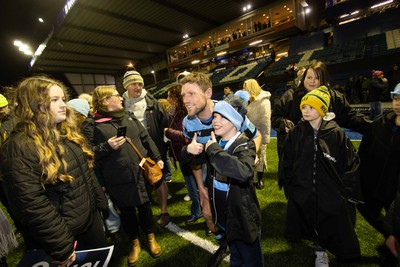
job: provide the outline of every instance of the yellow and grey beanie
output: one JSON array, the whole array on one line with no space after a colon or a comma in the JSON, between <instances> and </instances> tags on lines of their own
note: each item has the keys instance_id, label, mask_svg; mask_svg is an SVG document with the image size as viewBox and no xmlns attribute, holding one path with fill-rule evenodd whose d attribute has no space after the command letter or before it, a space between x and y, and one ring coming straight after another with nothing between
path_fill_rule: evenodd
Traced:
<instances>
[{"instance_id":1,"label":"yellow and grey beanie","mask_svg":"<svg viewBox=\"0 0 400 267\"><path fill-rule=\"evenodd\" d=\"M127 71L124 76L123 83L124 88L127 89L128 86L133 83L140 83L143 85L144 85L144 81L142 76L141 76L139 72L132 70L128 71Z\"/></svg>"}]
</instances>

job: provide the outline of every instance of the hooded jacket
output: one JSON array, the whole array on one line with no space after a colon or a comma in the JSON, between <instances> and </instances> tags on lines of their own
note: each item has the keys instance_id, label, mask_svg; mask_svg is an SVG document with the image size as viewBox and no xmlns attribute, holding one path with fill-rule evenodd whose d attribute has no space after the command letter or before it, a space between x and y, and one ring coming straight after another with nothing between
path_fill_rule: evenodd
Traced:
<instances>
[{"instance_id":1,"label":"hooded jacket","mask_svg":"<svg viewBox=\"0 0 400 267\"><path fill-rule=\"evenodd\" d=\"M285 187L288 199L285 232L286 237L312 240L338 257L346 259L357 258L360 254L359 243L354 229L355 223L355 206L352 201L360 196L353 193L357 188L359 160L354 147L342 129L333 121L323 121L316 134L308 121L300 121L296 127L290 131L285 141L279 169L279 184Z\"/></svg>"},{"instance_id":2,"label":"hooded jacket","mask_svg":"<svg viewBox=\"0 0 400 267\"><path fill-rule=\"evenodd\" d=\"M271 106L270 99L271 95L270 92L262 90L255 100L248 104L247 109L247 115L250 120L256 127L261 135L262 139L262 144L268 144L270 141L271 117Z\"/></svg>"},{"instance_id":3,"label":"hooded jacket","mask_svg":"<svg viewBox=\"0 0 400 267\"><path fill-rule=\"evenodd\" d=\"M252 180L253 175L255 155L256 155L254 141L248 139L245 134L241 134L230 146L227 151L223 150L218 143L214 143L209 146L206 151L212 169L210 172L212 177L208 180L209 184L208 188L213 188L212 182L217 174L227 177L229 186L227 197L226 218L226 231L227 241L240 240L247 243L253 243L257 238L260 230L261 222L261 215L260 208ZM214 199L213 194L210 194L210 202L213 203ZM213 211L215 218L215 209Z\"/></svg>"},{"instance_id":4,"label":"hooded jacket","mask_svg":"<svg viewBox=\"0 0 400 267\"><path fill-rule=\"evenodd\" d=\"M307 92L305 88L299 88L295 90L289 88L281 97L278 103L275 104L273 109L271 118L272 128L277 131L278 153L283 148L283 144L286 136L285 128L291 122L295 125L299 122L302 116L299 106L300 108L301 99ZM334 90L328 89L331 97L330 100L329 112L335 113L335 120L339 126L351 129L363 134L370 122L367 117L353 109L351 107L344 95Z\"/></svg>"}]
</instances>

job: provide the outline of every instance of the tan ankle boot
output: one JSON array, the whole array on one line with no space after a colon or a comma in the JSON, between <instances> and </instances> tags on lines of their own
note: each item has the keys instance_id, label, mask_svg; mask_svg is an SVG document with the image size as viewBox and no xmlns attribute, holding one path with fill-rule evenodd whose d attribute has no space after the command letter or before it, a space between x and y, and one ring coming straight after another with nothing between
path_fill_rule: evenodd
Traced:
<instances>
[{"instance_id":1,"label":"tan ankle boot","mask_svg":"<svg viewBox=\"0 0 400 267\"><path fill-rule=\"evenodd\" d=\"M147 239L148 237L148 243L151 254L152 257L155 258L159 257L161 254L161 249L157 242L155 238L154 233L150 233L152 234L148 234Z\"/></svg>"},{"instance_id":2,"label":"tan ankle boot","mask_svg":"<svg viewBox=\"0 0 400 267\"><path fill-rule=\"evenodd\" d=\"M128 257L128 266L133 267L137 265L139 258L139 254L141 249L140 246L139 239L136 239L132 241L132 248Z\"/></svg>"}]
</instances>

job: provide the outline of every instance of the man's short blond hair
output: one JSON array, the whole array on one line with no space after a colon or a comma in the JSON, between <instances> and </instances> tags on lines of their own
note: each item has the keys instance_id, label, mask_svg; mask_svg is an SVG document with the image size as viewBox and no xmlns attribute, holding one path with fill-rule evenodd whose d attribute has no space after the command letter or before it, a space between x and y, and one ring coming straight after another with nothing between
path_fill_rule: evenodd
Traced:
<instances>
[{"instance_id":1,"label":"man's short blond hair","mask_svg":"<svg viewBox=\"0 0 400 267\"><path fill-rule=\"evenodd\" d=\"M206 75L202 73L194 72L192 72L180 80L180 83L182 86L187 83L193 84L194 83L196 84L205 92L207 89L212 88L212 83L209 77Z\"/></svg>"}]
</instances>

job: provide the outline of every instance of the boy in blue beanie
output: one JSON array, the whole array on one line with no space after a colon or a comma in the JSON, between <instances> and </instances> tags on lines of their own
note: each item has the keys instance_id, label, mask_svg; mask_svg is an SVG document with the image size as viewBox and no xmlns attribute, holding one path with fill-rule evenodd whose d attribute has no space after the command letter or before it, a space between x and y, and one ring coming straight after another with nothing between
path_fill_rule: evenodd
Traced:
<instances>
[{"instance_id":1,"label":"boy in blue beanie","mask_svg":"<svg viewBox=\"0 0 400 267\"><path fill-rule=\"evenodd\" d=\"M256 153L256 149L254 141L249 139L245 134L240 131L247 111L246 107L237 100L234 100L232 105L225 101L218 102L214 107L212 124L214 129L211 133L211 138L206 144L205 148L211 167L211 173L213 189L210 198L213 213L218 231L214 233L217 239L226 238L231 254L230 261L232 266L264 266L263 256L260 243L261 229L261 214L259 205L252 180ZM216 138L216 135L220 137L218 142Z\"/></svg>"},{"instance_id":2,"label":"boy in blue beanie","mask_svg":"<svg viewBox=\"0 0 400 267\"><path fill-rule=\"evenodd\" d=\"M212 83L209 77L202 73L197 73L193 72L180 80L182 87L181 93L184 104L189 114L183 119L183 133L188 142L182 149L181 154L182 160L191 166L196 182L198 189L200 202L204 219L208 228L207 235L211 234L217 231L212 217L211 206L209 200L209 190L212 189L210 185L211 176L207 162L207 157L204 148L205 144L211 137L213 113L214 107L217 102L212 99ZM218 239L219 247L211 257L206 265L209 267L218 267L221 261L229 252L226 240ZM247 117L245 117L241 130L251 139L255 140L256 146L261 144L261 137L255 127ZM239 99L239 97L232 95L228 97ZM234 102L230 101L231 105Z\"/></svg>"}]
</instances>

